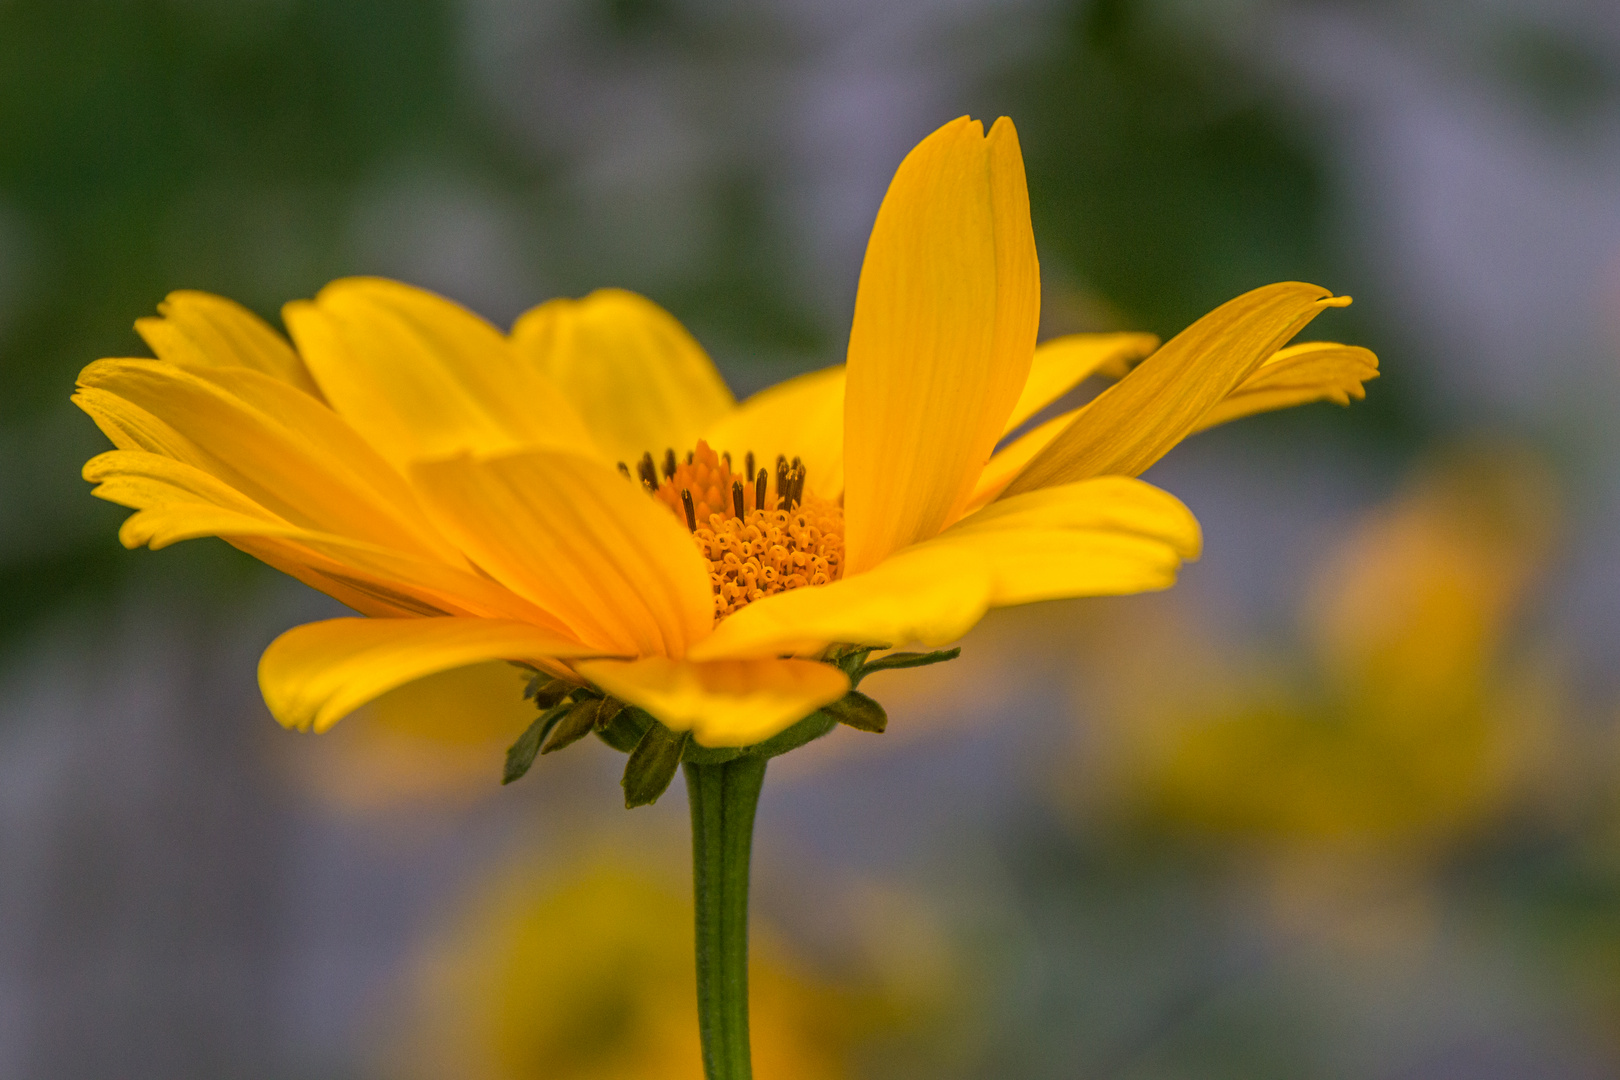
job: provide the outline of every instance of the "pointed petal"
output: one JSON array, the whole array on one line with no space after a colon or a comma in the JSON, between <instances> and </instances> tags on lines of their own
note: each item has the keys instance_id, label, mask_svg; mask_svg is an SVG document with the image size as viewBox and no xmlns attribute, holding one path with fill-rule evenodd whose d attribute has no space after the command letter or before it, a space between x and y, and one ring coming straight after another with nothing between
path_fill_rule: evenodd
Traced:
<instances>
[{"instance_id":1,"label":"pointed petal","mask_svg":"<svg viewBox=\"0 0 1620 1080\"><path fill-rule=\"evenodd\" d=\"M823 706L842 697L849 688L848 678L835 666L812 661L788 659L723 660L700 663L654 657L630 662L604 660L580 662L575 669L611 695L643 709L674 731L691 731L699 744L710 747L746 747L767 739Z\"/></svg>"},{"instance_id":2,"label":"pointed petal","mask_svg":"<svg viewBox=\"0 0 1620 1080\"><path fill-rule=\"evenodd\" d=\"M901 164L878 213L862 269L851 332L845 418L846 540L850 571L867 570L901 547L934 535L961 512L1028 378L1039 312L1039 280L1022 161L1012 123L999 119L986 139L979 124L962 118L936 131L915 148Z\"/></svg>"},{"instance_id":3,"label":"pointed petal","mask_svg":"<svg viewBox=\"0 0 1620 1080\"><path fill-rule=\"evenodd\" d=\"M565 395L589 428L602 453L632 463L648 450L658 457L666 447L682 452L693 446L705 427L735 407L734 398L703 348L671 314L644 297L621 289L601 289L580 300L556 299L534 308L516 320L511 337L513 348L533 361Z\"/></svg>"},{"instance_id":4,"label":"pointed petal","mask_svg":"<svg viewBox=\"0 0 1620 1080\"><path fill-rule=\"evenodd\" d=\"M1006 489L1002 497L1101 475L1116 474L1134 476L1145 470L1196 427L1200 420L1325 307L1346 305L1349 298L1336 298L1318 286L1291 281L1259 288L1224 304L1183 331L1080 411L1070 426L1040 452Z\"/></svg>"},{"instance_id":5,"label":"pointed petal","mask_svg":"<svg viewBox=\"0 0 1620 1080\"><path fill-rule=\"evenodd\" d=\"M837 500L844 490L844 412L845 368L837 366L801 375L754 394L738 407L708 427L703 438L717 451L729 451L739 473L746 453L752 451L761 465L769 465L779 454L802 459L807 469L807 486L812 492L828 500Z\"/></svg>"},{"instance_id":6,"label":"pointed petal","mask_svg":"<svg viewBox=\"0 0 1620 1080\"><path fill-rule=\"evenodd\" d=\"M689 532L664 506L601 462L558 451L534 450L490 459L460 458L418 465L412 473L439 524L478 565L498 581L562 619L582 641L591 642L603 654L683 656L692 643L707 635L713 622L714 604L707 568Z\"/></svg>"},{"instance_id":7,"label":"pointed petal","mask_svg":"<svg viewBox=\"0 0 1620 1080\"><path fill-rule=\"evenodd\" d=\"M1286 348L1277 352L1222 401L1209 410L1194 428L1195 432L1250 415L1323 400L1345 405L1365 397L1364 383L1379 376L1377 357L1368 349L1325 342L1312 342Z\"/></svg>"},{"instance_id":8,"label":"pointed petal","mask_svg":"<svg viewBox=\"0 0 1620 1080\"><path fill-rule=\"evenodd\" d=\"M1201 547L1200 528L1192 513L1175 497L1142 481L1123 477L1102 477L1009 497L991 504L918 548L949 551L976 558L991 575L991 607L1076 596L1125 594L1165 588L1173 583L1182 561L1198 558Z\"/></svg>"},{"instance_id":9,"label":"pointed petal","mask_svg":"<svg viewBox=\"0 0 1620 1080\"><path fill-rule=\"evenodd\" d=\"M1048 341L1036 348L1028 379L1003 431L1005 436L1090 376L1096 374L1123 376L1131 364L1152 353L1159 343L1155 335L1142 333L1111 333L1107 334L1071 334Z\"/></svg>"},{"instance_id":10,"label":"pointed petal","mask_svg":"<svg viewBox=\"0 0 1620 1080\"><path fill-rule=\"evenodd\" d=\"M158 309L160 316L137 319L135 329L160 360L184 366L200 367L239 366L261 372L320 398L320 393L302 360L279 334L253 312L231 300L203 292L184 290L170 293Z\"/></svg>"},{"instance_id":11,"label":"pointed petal","mask_svg":"<svg viewBox=\"0 0 1620 1080\"><path fill-rule=\"evenodd\" d=\"M266 374L240 367L190 370L155 360L101 360L83 369L75 399L121 447L162 453L203 470L274 515L297 526L460 563L460 556L429 524L405 480L320 401Z\"/></svg>"},{"instance_id":12,"label":"pointed petal","mask_svg":"<svg viewBox=\"0 0 1620 1080\"><path fill-rule=\"evenodd\" d=\"M323 732L346 715L389 690L428 675L493 659L531 660L588 655L592 650L534 626L520 622L466 618L385 619L339 618L297 627L281 635L265 650L259 665L260 690L273 716L286 727Z\"/></svg>"},{"instance_id":13,"label":"pointed petal","mask_svg":"<svg viewBox=\"0 0 1620 1080\"><path fill-rule=\"evenodd\" d=\"M303 358L332 408L395 465L469 451L491 453L531 446L567 447L582 453L595 452L588 431L563 394L533 361L519 355L494 327L462 307L426 291L382 279L344 279L325 286L313 301L288 304L282 314Z\"/></svg>"},{"instance_id":14,"label":"pointed petal","mask_svg":"<svg viewBox=\"0 0 1620 1080\"><path fill-rule=\"evenodd\" d=\"M989 603L992 581L977 555L950 550L916 549L899 553L872 570L823 586L796 589L759 599L718 623L713 634L691 651L694 659L747 658L814 652L834 642L898 646L916 642L939 646L959 638L981 618Z\"/></svg>"}]
</instances>

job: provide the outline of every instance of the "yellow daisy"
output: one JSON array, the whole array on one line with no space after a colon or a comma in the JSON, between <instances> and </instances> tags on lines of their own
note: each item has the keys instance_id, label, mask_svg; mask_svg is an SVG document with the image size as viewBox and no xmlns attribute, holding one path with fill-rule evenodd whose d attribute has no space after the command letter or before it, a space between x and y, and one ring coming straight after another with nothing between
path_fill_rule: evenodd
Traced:
<instances>
[{"instance_id":1,"label":"yellow daisy","mask_svg":"<svg viewBox=\"0 0 1620 1080\"><path fill-rule=\"evenodd\" d=\"M902 162L875 221L857 292L847 364L794 379L737 403L698 344L671 316L644 298L614 289L540 305L505 334L461 307L424 291L381 279L345 279L283 309L291 344L239 305L207 294L181 291L136 326L158 359L101 359L83 370L75 399L117 446L85 466L98 496L134 509L119 533L127 547L215 535L361 613L290 629L263 654L259 679L270 710L286 726L321 730L383 692L437 672L494 659L520 660L630 703L708 748L754 745L847 693L849 676L819 659L829 646L952 642L993 606L1164 588L1201 546L1197 521L1177 499L1135 478L1189 433L1238 416L1310 400L1359 398L1377 363L1366 350L1322 343L1283 348L1321 309L1349 302L1311 284L1276 283L1226 303L1162 346L1146 334L1075 335L1036 347L1039 277L1018 138L1006 118L989 130L963 117L927 137ZM1083 379L1142 361L1089 404L1022 433L1029 421Z\"/></svg>"}]
</instances>

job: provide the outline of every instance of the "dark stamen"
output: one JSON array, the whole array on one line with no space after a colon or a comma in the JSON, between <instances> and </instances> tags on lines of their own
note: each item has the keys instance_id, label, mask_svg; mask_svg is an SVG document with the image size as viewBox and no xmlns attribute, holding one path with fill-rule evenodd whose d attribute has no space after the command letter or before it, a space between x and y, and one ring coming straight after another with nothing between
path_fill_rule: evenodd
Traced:
<instances>
[{"instance_id":1,"label":"dark stamen","mask_svg":"<svg viewBox=\"0 0 1620 1080\"><path fill-rule=\"evenodd\" d=\"M801 506L803 502L803 491L807 475L807 471L802 464L798 464L792 480L791 507Z\"/></svg>"},{"instance_id":2,"label":"dark stamen","mask_svg":"<svg viewBox=\"0 0 1620 1080\"><path fill-rule=\"evenodd\" d=\"M697 523L695 505L690 490L682 488L681 497L687 523L690 531L695 531Z\"/></svg>"},{"instance_id":3,"label":"dark stamen","mask_svg":"<svg viewBox=\"0 0 1620 1080\"><path fill-rule=\"evenodd\" d=\"M748 451L745 457L745 468L747 480L750 484L754 483L756 470L755 460L755 456L752 451Z\"/></svg>"},{"instance_id":4,"label":"dark stamen","mask_svg":"<svg viewBox=\"0 0 1620 1080\"><path fill-rule=\"evenodd\" d=\"M638 463L637 470L639 478L648 491L655 493L659 486L657 469L651 454L647 451Z\"/></svg>"},{"instance_id":5,"label":"dark stamen","mask_svg":"<svg viewBox=\"0 0 1620 1080\"><path fill-rule=\"evenodd\" d=\"M725 471L729 474L732 470L732 459L729 451L725 451L720 455L725 467Z\"/></svg>"},{"instance_id":6,"label":"dark stamen","mask_svg":"<svg viewBox=\"0 0 1620 1080\"><path fill-rule=\"evenodd\" d=\"M628 466L625 462L621 461L616 465L621 474L627 479L631 479L631 473Z\"/></svg>"},{"instance_id":7,"label":"dark stamen","mask_svg":"<svg viewBox=\"0 0 1620 1080\"><path fill-rule=\"evenodd\" d=\"M666 479L670 479L674 477L676 470L676 458L674 450L671 448L666 450L663 461L663 474Z\"/></svg>"},{"instance_id":8,"label":"dark stamen","mask_svg":"<svg viewBox=\"0 0 1620 1080\"><path fill-rule=\"evenodd\" d=\"M782 510L789 509L790 484L787 459L783 456L779 455L777 459L775 489L777 497L777 509Z\"/></svg>"},{"instance_id":9,"label":"dark stamen","mask_svg":"<svg viewBox=\"0 0 1620 1080\"><path fill-rule=\"evenodd\" d=\"M765 470L761 469L756 472L755 491L755 510L765 510L767 494L768 475Z\"/></svg>"},{"instance_id":10,"label":"dark stamen","mask_svg":"<svg viewBox=\"0 0 1620 1080\"><path fill-rule=\"evenodd\" d=\"M686 455L685 462L686 464L691 465L695 462L695 451L688 451Z\"/></svg>"},{"instance_id":11,"label":"dark stamen","mask_svg":"<svg viewBox=\"0 0 1620 1080\"><path fill-rule=\"evenodd\" d=\"M733 482L731 494L735 516L740 519L745 517L745 500L743 483L739 480Z\"/></svg>"}]
</instances>

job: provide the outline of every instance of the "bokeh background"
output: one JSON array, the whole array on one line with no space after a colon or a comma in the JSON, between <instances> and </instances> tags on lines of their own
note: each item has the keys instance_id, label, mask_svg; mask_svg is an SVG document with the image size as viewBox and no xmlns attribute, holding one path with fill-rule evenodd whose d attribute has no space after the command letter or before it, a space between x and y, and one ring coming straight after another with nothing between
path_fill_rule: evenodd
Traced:
<instances>
[{"instance_id":1,"label":"bokeh background","mask_svg":"<svg viewBox=\"0 0 1620 1080\"><path fill-rule=\"evenodd\" d=\"M78 469L104 443L67 400L77 369L95 357L145 354L130 325L177 287L226 293L266 315L345 273L393 275L446 293L503 326L538 301L611 284L646 292L693 328L740 394L841 359L865 236L892 169L915 141L954 115L1014 116L1026 154L1044 287L1043 333L1144 328L1167 337L1222 300L1270 280L1309 279L1357 299L1307 332L1376 349L1385 373L1354 408L1315 405L1198 435L1150 472L1204 521L1208 553L1170 594L997 612L969 636L955 665L873 678L892 720L882 737L846 730L772 765L756 839L756 1044L761 1078L1582 1078L1620 1075L1620 12L1607 0L903 0L0 0L0 1077L327 1080L695 1077L684 794L624 812L613 752L590 741L500 788L501 751L527 721L516 672L479 668L396 694L319 738L281 732L256 698L255 658L277 632L333 605L212 540L128 553L114 539L123 511L92 499Z\"/></svg>"}]
</instances>

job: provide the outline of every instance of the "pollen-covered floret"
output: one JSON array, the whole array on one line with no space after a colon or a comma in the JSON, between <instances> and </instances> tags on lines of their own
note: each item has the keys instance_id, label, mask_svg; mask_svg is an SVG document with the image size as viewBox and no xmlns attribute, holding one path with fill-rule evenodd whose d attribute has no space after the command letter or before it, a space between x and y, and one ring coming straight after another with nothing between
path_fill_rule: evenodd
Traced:
<instances>
[{"instance_id":1,"label":"pollen-covered floret","mask_svg":"<svg viewBox=\"0 0 1620 1080\"><path fill-rule=\"evenodd\" d=\"M751 510L742 518L713 513L707 527L699 527L693 534L709 563L717 618L723 617L752 601L768 595L808 585L824 585L841 578L843 567L843 514L840 506L811 496L792 510Z\"/></svg>"},{"instance_id":2,"label":"pollen-covered floret","mask_svg":"<svg viewBox=\"0 0 1620 1080\"><path fill-rule=\"evenodd\" d=\"M843 567L843 513L840 505L805 492L806 470L801 460L778 456L773 469L757 468L752 451L745 456L743 472L733 472L730 454L719 454L702 441L683 460L667 449L661 467L648 452L634 470L644 488L671 509L688 527L709 565L717 621L757 598L808 585L823 585L841 578Z\"/></svg>"}]
</instances>

